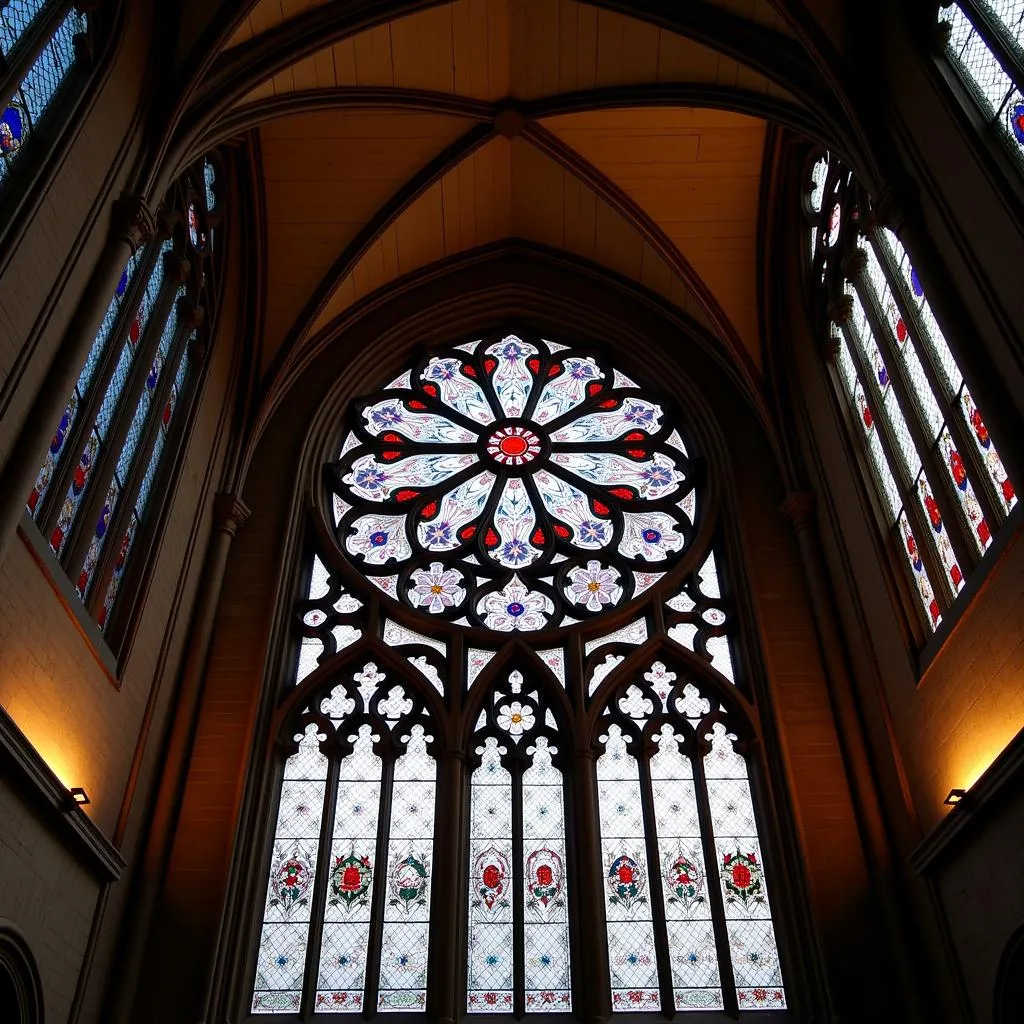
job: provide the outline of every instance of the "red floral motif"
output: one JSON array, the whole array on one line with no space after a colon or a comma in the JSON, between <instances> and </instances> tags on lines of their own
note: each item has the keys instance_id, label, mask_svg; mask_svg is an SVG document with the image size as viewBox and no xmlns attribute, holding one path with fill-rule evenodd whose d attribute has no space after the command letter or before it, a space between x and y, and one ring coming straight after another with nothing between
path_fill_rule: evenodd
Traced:
<instances>
[{"instance_id":1,"label":"red floral motif","mask_svg":"<svg viewBox=\"0 0 1024 1024\"><path fill-rule=\"evenodd\" d=\"M966 485L967 475L965 466L959 454L955 449L951 449L949 456L950 471L956 484L959 488L964 489Z\"/></svg>"},{"instance_id":2,"label":"red floral motif","mask_svg":"<svg viewBox=\"0 0 1024 1024\"><path fill-rule=\"evenodd\" d=\"M551 867L545 863L537 869L536 875L537 881L540 885L545 886L550 885L553 879L553 873Z\"/></svg>"},{"instance_id":3,"label":"red floral motif","mask_svg":"<svg viewBox=\"0 0 1024 1024\"><path fill-rule=\"evenodd\" d=\"M737 864L732 869L732 879L735 885L740 888L745 889L751 884L751 872L747 867L741 864Z\"/></svg>"},{"instance_id":4,"label":"red floral motif","mask_svg":"<svg viewBox=\"0 0 1024 1024\"><path fill-rule=\"evenodd\" d=\"M497 887L501 881L502 874L499 868L492 864L485 867L483 872L482 879L485 886L492 889Z\"/></svg>"}]
</instances>

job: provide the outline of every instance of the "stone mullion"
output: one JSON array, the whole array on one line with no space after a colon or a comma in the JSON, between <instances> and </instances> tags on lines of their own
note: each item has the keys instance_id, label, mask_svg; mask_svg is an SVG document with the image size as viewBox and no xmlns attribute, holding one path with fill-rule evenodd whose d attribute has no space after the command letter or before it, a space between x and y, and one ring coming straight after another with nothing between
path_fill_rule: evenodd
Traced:
<instances>
[{"instance_id":1,"label":"stone mullion","mask_svg":"<svg viewBox=\"0 0 1024 1024\"><path fill-rule=\"evenodd\" d=\"M319 968L326 907L327 889L331 868L338 785L341 758L334 749L331 756L325 789L324 808L318 845L317 866L310 902L310 920L300 1006L300 1019L309 1020L315 1010L315 1001L319 980Z\"/></svg>"},{"instance_id":2,"label":"stone mullion","mask_svg":"<svg viewBox=\"0 0 1024 1024\"><path fill-rule=\"evenodd\" d=\"M902 503L902 510L909 520L918 542L918 550L925 563L928 577L933 587L936 599L943 608L949 606L951 599L948 575L939 561L937 550L930 536L931 530L915 494L915 480L911 480L898 449L898 444L892 436L892 428L870 382L871 372L856 340L852 338L848 324L843 328L847 336L847 345L853 359L869 410L873 418L880 442L891 471L898 485ZM898 516L891 522L898 525ZM936 580L943 580L943 585L936 584Z\"/></svg>"},{"instance_id":3,"label":"stone mullion","mask_svg":"<svg viewBox=\"0 0 1024 1024\"><path fill-rule=\"evenodd\" d=\"M661 862L654 806L650 762L653 744L649 738L644 743L638 762L642 813L644 824L644 838L648 868L648 884L659 987L662 1012L670 1018L674 1016L674 991L662 880L660 868Z\"/></svg>"},{"instance_id":4,"label":"stone mullion","mask_svg":"<svg viewBox=\"0 0 1024 1024\"><path fill-rule=\"evenodd\" d=\"M118 546L128 527L161 428L162 414L168 400L181 359L185 358L190 335L197 323L195 310L182 316L157 387L138 446L118 501L107 528L107 539L94 572L88 595L88 607L94 618L102 606L110 579L113 573L119 553ZM178 404L182 405L184 396L179 394Z\"/></svg>"},{"instance_id":5,"label":"stone mullion","mask_svg":"<svg viewBox=\"0 0 1024 1024\"><path fill-rule=\"evenodd\" d=\"M187 263L169 255L164 260L169 264L158 300L153 309L111 419L106 440L101 439L97 465L93 469L84 498L74 517L67 551L62 561L74 581L84 560L131 426L139 402L144 392L146 380L158 351L160 341L172 308L177 289L187 273ZM121 491L118 497L118 506L124 499L127 481L121 481Z\"/></svg>"},{"instance_id":6,"label":"stone mullion","mask_svg":"<svg viewBox=\"0 0 1024 1024\"><path fill-rule=\"evenodd\" d=\"M704 759L711 745L698 735L694 741L694 751L692 758L696 799L707 882L707 892L711 910L723 1002L726 1013L737 1019L739 1010L722 890L704 763Z\"/></svg>"},{"instance_id":7,"label":"stone mullion","mask_svg":"<svg viewBox=\"0 0 1024 1024\"><path fill-rule=\"evenodd\" d=\"M430 951L427 996L428 1017L439 1024L453 1024L462 1015L458 1002L460 993L464 996L466 890L464 864L467 836L465 758L462 749L446 749L437 758L438 783L436 796L434 857L431 875L431 896ZM451 894L451 898L435 898L434 893Z\"/></svg>"},{"instance_id":8,"label":"stone mullion","mask_svg":"<svg viewBox=\"0 0 1024 1024\"><path fill-rule=\"evenodd\" d=\"M930 440L924 429L922 416L902 359L891 343L887 328L877 309L877 299L861 268L853 272L852 281L859 295L873 335L883 357L889 378L889 386L893 388L900 408L936 500L956 557L966 576L979 559L977 551L964 535L969 525L952 492L952 485L948 474L936 455L937 438ZM915 490L916 481L910 485Z\"/></svg>"},{"instance_id":9,"label":"stone mullion","mask_svg":"<svg viewBox=\"0 0 1024 1024\"><path fill-rule=\"evenodd\" d=\"M576 897L579 943L578 972L585 969L586 973L574 990L583 995L583 1005L576 1008L575 1016L588 1024L602 1024L609 1019L611 1011L610 976L605 920L603 912L603 875L601 865L601 835L597 809L598 805L595 754L590 745L574 750L572 775L574 820L574 848L577 873L580 883Z\"/></svg>"},{"instance_id":10,"label":"stone mullion","mask_svg":"<svg viewBox=\"0 0 1024 1024\"><path fill-rule=\"evenodd\" d=\"M382 942L389 873L388 853L391 830L395 761L399 754L393 751L383 764L374 865L375 881L372 892L367 955L364 983L363 1018L367 1018L376 1013L380 982L380 971L382 959Z\"/></svg>"}]
</instances>

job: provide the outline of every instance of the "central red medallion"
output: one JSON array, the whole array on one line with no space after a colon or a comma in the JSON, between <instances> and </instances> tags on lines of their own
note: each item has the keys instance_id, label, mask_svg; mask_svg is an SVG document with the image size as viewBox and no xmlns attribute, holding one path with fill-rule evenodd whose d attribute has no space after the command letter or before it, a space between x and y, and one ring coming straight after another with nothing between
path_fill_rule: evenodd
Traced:
<instances>
[{"instance_id":1,"label":"central red medallion","mask_svg":"<svg viewBox=\"0 0 1024 1024\"><path fill-rule=\"evenodd\" d=\"M529 428L521 425L507 425L498 429L487 439L487 453L500 464L515 466L523 465L532 461L539 456L541 449L541 441L537 434Z\"/></svg>"}]
</instances>

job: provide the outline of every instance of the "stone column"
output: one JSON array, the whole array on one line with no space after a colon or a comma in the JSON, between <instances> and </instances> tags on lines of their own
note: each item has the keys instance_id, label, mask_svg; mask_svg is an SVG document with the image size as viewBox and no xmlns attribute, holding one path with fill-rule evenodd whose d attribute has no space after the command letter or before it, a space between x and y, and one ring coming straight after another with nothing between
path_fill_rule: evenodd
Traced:
<instances>
[{"instance_id":1,"label":"stone column","mask_svg":"<svg viewBox=\"0 0 1024 1024\"><path fill-rule=\"evenodd\" d=\"M48 446L62 415L129 259L134 252L154 235L157 221L145 200L136 196L124 196L114 204L112 229L59 347L0 473L0 564L6 558L25 507L27 497L42 463Z\"/></svg>"},{"instance_id":2,"label":"stone column","mask_svg":"<svg viewBox=\"0 0 1024 1024\"><path fill-rule=\"evenodd\" d=\"M920 945L900 911L897 895L893 890L894 851L883 813L861 715L842 637L837 625L838 613L824 564L824 556L815 523L813 494L804 492L789 494L780 508L795 534L807 585L816 633L842 756L870 879L882 890L878 901L887 934L891 938L881 955L890 957L894 977L925 1020L926 1016L915 966L904 953Z\"/></svg>"},{"instance_id":3,"label":"stone column","mask_svg":"<svg viewBox=\"0 0 1024 1024\"><path fill-rule=\"evenodd\" d=\"M466 785L464 777L465 758L462 749L448 749L439 754L437 767L438 775L436 825L436 841L434 850L432 884L435 894L431 907L434 923L432 927L429 976L433 983L428 995L431 1019L441 1024L452 1024L464 1014L464 1008L456 1004L463 987L458 983L466 963L462 923L464 918L467 894L466 873L461 867L465 861L466 837ZM454 887L451 891L454 898L447 899L435 898L445 885Z\"/></svg>"},{"instance_id":4,"label":"stone column","mask_svg":"<svg viewBox=\"0 0 1024 1024\"><path fill-rule=\"evenodd\" d=\"M221 592L232 542L237 531L249 516L249 510L241 499L232 494L219 494L214 497L212 533L206 553L191 625L167 749L159 781L147 843L137 870L137 880L130 904L131 926L124 934L135 936L130 946L125 949L119 968L120 979L111 1002L111 1024L132 1024L139 978L151 935L154 913L160 897L173 847L181 801L186 782Z\"/></svg>"}]
</instances>

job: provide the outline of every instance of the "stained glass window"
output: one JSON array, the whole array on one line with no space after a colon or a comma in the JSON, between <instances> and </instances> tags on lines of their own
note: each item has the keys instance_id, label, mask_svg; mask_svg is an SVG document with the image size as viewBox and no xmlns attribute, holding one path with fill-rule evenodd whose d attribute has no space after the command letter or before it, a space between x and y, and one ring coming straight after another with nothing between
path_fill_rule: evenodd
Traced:
<instances>
[{"instance_id":1,"label":"stained glass window","mask_svg":"<svg viewBox=\"0 0 1024 1024\"><path fill-rule=\"evenodd\" d=\"M713 692L689 680L685 672L656 659L643 673L626 678L615 687L604 710L597 771L612 1008L616 1012L772 1008L784 1008L786 1001L746 763L730 727L728 712Z\"/></svg>"},{"instance_id":2,"label":"stained glass window","mask_svg":"<svg viewBox=\"0 0 1024 1024\"><path fill-rule=\"evenodd\" d=\"M435 763L430 750L434 735L431 720L412 680L399 681L372 661L341 674L341 682L319 686L294 724L293 750L285 761L251 1008L257 1014L296 1013L305 1007L319 1013L361 1013L367 1004L381 1011L425 1008L435 805Z\"/></svg>"},{"instance_id":3,"label":"stained glass window","mask_svg":"<svg viewBox=\"0 0 1024 1024\"><path fill-rule=\"evenodd\" d=\"M87 15L69 4L39 0L10 0L0 7L0 53L4 69L19 69L22 76L5 97L5 107L0 119L0 182L5 179L9 170L44 115L75 61L75 36L86 33L88 28ZM50 25L49 35L37 35Z\"/></svg>"},{"instance_id":4,"label":"stained glass window","mask_svg":"<svg viewBox=\"0 0 1024 1024\"><path fill-rule=\"evenodd\" d=\"M987 120L996 126L1018 156L1024 161L1024 96L1021 91L1024 62L1024 3L1018 0L966 0L966 2L943 4L938 11L939 22L948 33L946 52L954 66L959 70Z\"/></svg>"},{"instance_id":5,"label":"stained glass window","mask_svg":"<svg viewBox=\"0 0 1024 1024\"><path fill-rule=\"evenodd\" d=\"M432 617L501 632L532 632L588 619L638 597L679 560L692 536L696 507L689 456L681 436L661 405L644 396L637 384L595 354L546 341L509 336L472 342L430 356L360 405L358 422L347 436L333 469L337 537L352 561L380 589Z\"/></svg>"},{"instance_id":6,"label":"stained glass window","mask_svg":"<svg viewBox=\"0 0 1024 1024\"><path fill-rule=\"evenodd\" d=\"M561 741L550 709L541 690L525 685L523 673L515 669L485 700L473 742L478 765L472 773L469 843L469 931L467 1009L471 1012L571 1012L570 949L565 814L562 773L557 760Z\"/></svg>"},{"instance_id":7,"label":"stained glass window","mask_svg":"<svg viewBox=\"0 0 1024 1024\"><path fill-rule=\"evenodd\" d=\"M166 201L172 233L139 248L128 260L26 502L28 510L92 617L107 637L117 597L123 592L132 553L153 540L154 494L161 492L157 481L184 435L184 412L194 396L201 330L189 321L213 299L206 253L190 250L190 210L204 232L206 212L196 213L196 204L211 191L210 181L202 176L207 164L200 164L175 185Z\"/></svg>"},{"instance_id":8,"label":"stained glass window","mask_svg":"<svg viewBox=\"0 0 1024 1024\"><path fill-rule=\"evenodd\" d=\"M727 545L697 484L709 471L666 400L657 400L600 354L516 332L435 349L374 395L354 402L315 508L314 542L292 608L293 644L281 667L285 754L270 854L257 899L262 918L251 950L251 1011L310 1021L321 1013L414 1011L448 1017L552 1013L596 1017L615 1011L782 1009L787 1005L746 758L751 696L737 631L736 596L726 575ZM284 809L301 783L310 812L305 832ZM592 966L607 945L610 971L597 978ZM284 900L282 887L302 886L302 896ZM589 812L575 798L589 792Z\"/></svg>"},{"instance_id":9,"label":"stained glass window","mask_svg":"<svg viewBox=\"0 0 1024 1024\"><path fill-rule=\"evenodd\" d=\"M874 225L869 200L850 173L830 154L816 160L809 175L807 208L811 234L811 273L825 330L830 331L836 385L846 407L854 435L859 439L867 472L880 499L879 506L929 630L934 630L992 544L995 534L1017 503L1014 487L943 332L927 300L923 286L904 246L891 230ZM838 291L844 298L839 304L828 299Z\"/></svg>"}]
</instances>

